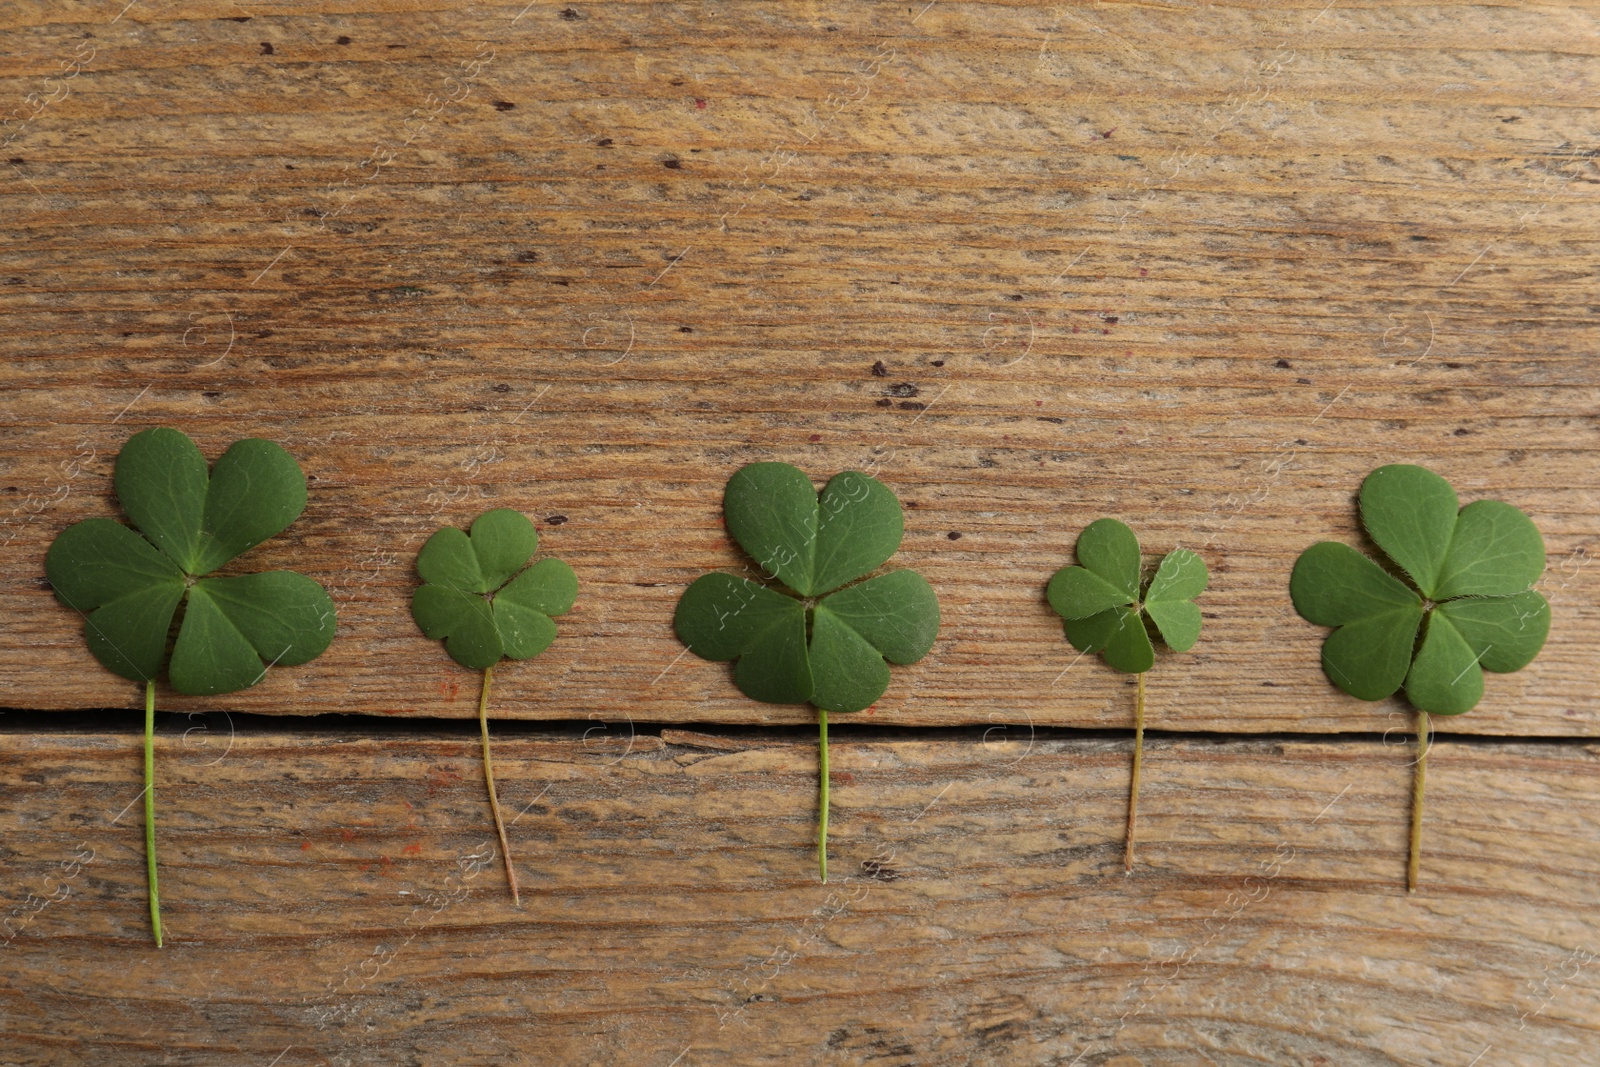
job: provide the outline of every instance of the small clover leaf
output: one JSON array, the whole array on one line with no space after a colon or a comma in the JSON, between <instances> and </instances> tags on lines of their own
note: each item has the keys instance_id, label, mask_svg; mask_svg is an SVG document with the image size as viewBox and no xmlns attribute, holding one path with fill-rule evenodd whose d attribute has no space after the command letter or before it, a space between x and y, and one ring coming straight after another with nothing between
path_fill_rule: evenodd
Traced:
<instances>
[{"instance_id":1,"label":"small clover leaf","mask_svg":"<svg viewBox=\"0 0 1600 1067\"><path fill-rule=\"evenodd\" d=\"M1136 813L1141 771L1144 722L1144 673L1153 668L1155 656L1151 628L1172 651L1188 651L1198 640L1202 624L1201 612L1193 600L1206 589L1209 577L1205 563L1195 552L1179 548L1165 555L1141 596L1141 551L1133 530L1116 519L1104 518L1092 522L1080 533L1076 546L1078 565L1060 568L1047 585L1047 601L1063 619L1067 640L1082 653L1099 653L1109 667L1138 676L1135 703L1135 743L1124 861L1125 870L1132 870Z\"/></svg>"},{"instance_id":2,"label":"small clover leaf","mask_svg":"<svg viewBox=\"0 0 1600 1067\"><path fill-rule=\"evenodd\" d=\"M420 549L416 565L424 583L413 593L412 612L415 622L429 639L444 639L447 653L462 666L483 671L479 710L485 778L513 901L520 905L520 894L495 787L489 743L487 708L493 668L504 656L518 661L539 655L553 642L557 631L552 618L572 609L578 590L577 576L564 561L551 557L528 566L539 544L533 522L515 509L493 509L475 519L470 534L451 526L436 531Z\"/></svg>"},{"instance_id":3,"label":"small clover leaf","mask_svg":"<svg viewBox=\"0 0 1600 1067\"><path fill-rule=\"evenodd\" d=\"M899 500L887 486L863 473L848 470L833 477L819 494L804 471L782 462L745 465L729 479L724 496L724 513L730 534L763 570L763 577L798 595L742 577L716 572L701 576L684 591L675 613L675 631L688 648L709 661L734 661L733 681L747 697L769 703L810 703L818 708L821 734L821 812L819 830L819 868L825 882L828 801L827 713L863 711L882 696L890 682L889 664L914 664L931 650L939 628L938 599L926 579L913 570L897 570L861 580L886 562L899 547L905 526Z\"/></svg>"},{"instance_id":4,"label":"small clover leaf","mask_svg":"<svg viewBox=\"0 0 1600 1067\"><path fill-rule=\"evenodd\" d=\"M1202 626L1199 610L1192 600L1207 588L1208 571L1201 557L1186 549L1175 549L1163 559L1140 600L1140 548L1132 530L1116 519L1106 518L1093 522L1082 531L1077 542L1079 565L1064 567L1053 576L1046 592L1050 604L1065 621L1065 633L1073 646L1086 653L1100 653L1108 665L1126 673L1143 673L1154 665L1154 649L1144 620L1148 619L1169 649L1187 652L1196 643Z\"/></svg>"},{"instance_id":5,"label":"small clover leaf","mask_svg":"<svg viewBox=\"0 0 1600 1067\"><path fill-rule=\"evenodd\" d=\"M247 688L262 680L270 666L308 663L327 648L335 632L336 611L323 586L296 572L280 571L216 578L211 573L289 526L303 511L307 498L305 478L297 463L280 445L261 439L239 439L209 468L195 442L177 430L158 426L132 435L117 456L113 481L118 498L134 529L104 517L77 522L56 536L46 555L46 572L58 601L83 614L86 643L98 662L121 677L145 683L146 846L152 928L158 947L162 944L154 845L153 770L154 682L165 662L172 687L185 694L221 694ZM168 636L181 609L181 619L168 663Z\"/></svg>"},{"instance_id":6,"label":"small clover leaf","mask_svg":"<svg viewBox=\"0 0 1600 1067\"><path fill-rule=\"evenodd\" d=\"M1289 587L1296 610L1309 622L1334 628L1323 643L1321 660L1327 677L1342 691L1364 700L1380 700L1402 689L1419 714L1419 741L1424 750L1417 763L1407 888L1417 885L1428 714L1457 715L1473 709L1484 695L1484 670L1506 674L1528 665L1544 645L1550 624L1549 603L1531 587L1545 569L1545 548L1539 531L1527 515L1503 501L1479 500L1462 507L1449 481L1419 465L1397 464L1378 467L1364 479L1359 495L1360 516L1368 533L1409 584L1358 551L1338 542L1319 542L1303 552L1294 565Z\"/></svg>"}]
</instances>

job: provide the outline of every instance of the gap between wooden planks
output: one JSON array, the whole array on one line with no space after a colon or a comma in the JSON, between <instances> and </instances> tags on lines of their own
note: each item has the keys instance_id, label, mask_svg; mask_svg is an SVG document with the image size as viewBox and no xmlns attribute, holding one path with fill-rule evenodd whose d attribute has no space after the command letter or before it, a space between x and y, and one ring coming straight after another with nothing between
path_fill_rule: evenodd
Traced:
<instances>
[{"instance_id":1,"label":"gap between wooden planks","mask_svg":"<svg viewBox=\"0 0 1600 1067\"><path fill-rule=\"evenodd\" d=\"M468 1064L1142 1064L1512 1065L1587 1067L1600 1036L1600 855L1592 844L1600 803L1600 748L1583 742L1440 741L1431 753L1422 891L1403 890L1410 749L1373 740L1149 738L1138 866L1130 877L1119 870L1129 751L1123 738L966 729L916 736L841 728L835 733L833 884L814 881L815 743L809 736L668 727L627 734L511 727L497 730L496 761L527 906L512 908L494 850L473 730L436 724L314 726L171 716L158 737L159 848L169 948L154 950L145 918L137 733L88 719L54 732L5 731L1 825L7 910L51 896L0 950L0 1025L7 1064L103 1063L337 1065L450 1062ZM63 859L93 855L75 876L61 880Z\"/></svg>"}]
</instances>

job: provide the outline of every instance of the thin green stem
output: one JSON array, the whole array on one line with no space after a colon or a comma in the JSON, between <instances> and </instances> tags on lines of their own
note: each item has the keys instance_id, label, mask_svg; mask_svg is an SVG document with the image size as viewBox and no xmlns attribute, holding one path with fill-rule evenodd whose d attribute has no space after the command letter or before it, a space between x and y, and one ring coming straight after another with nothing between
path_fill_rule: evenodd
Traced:
<instances>
[{"instance_id":1,"label":"thin green stem","mask_svg":"<svg viewBox=\"0 0 1600 1067\"><path fill-rule=\"evenodd\" d=\"M818 856L821 882L827 883L827 845L829 810L829 775L828 722L826 710L819 708L820 736Z\"/></svg>"},{"instance_id":2,"label":"thin green stem","mask_svg":"<svg viewBox=\"0 0 1600 1067\"><path fill-rule=\"evenodd\" d=\"M153 746L155 695L153 678L146 681L145 698L144 775L145 784L144 795L145 828L148 882L148 900L154 938L158 948L164 946L160 915L155 834L154 777Z\"/></svg>"},{"instance_id":3,"label":"thin green stem","mask_svg":"<svg viewBox=\"0 0 1600 1067\"><path fill-rule=\"evenodd\" d=\"M1407 879L1408 893L1416 890L1419 878L1420 859L1427 753L1429 746L1429 717L1427 712L1419 710L1417 731L1419 751L1414 771Z\"/></svg>"},{"instance_id":4,"label":"thin green stem","mask_svg":"<svg viewBox=\"0 0 1600 1067\"><path fill-rule=\"evenodd\" d=\"M520 908L520 895L506 832L498 802L492 767L487 715L487 705L492 679L492 667L484 669L479 705L479 717L482 741L482 754L486 785L514 904Z\"/></svg>"},{"instance_id":5,"label":"thin green stem","mask_svg":"<svg viewBox=\"0 0 1600 1067\"><path fill-rule=\"evenodd\" d=\"M1131 872L1134 860L1135 842L1135 829L1141 778L1145 701L1145 685L1144 672L1137 674L1135 721L1135 738L1125 843L1124 864L1125 872Z\"/></svg>"}]
</instances>

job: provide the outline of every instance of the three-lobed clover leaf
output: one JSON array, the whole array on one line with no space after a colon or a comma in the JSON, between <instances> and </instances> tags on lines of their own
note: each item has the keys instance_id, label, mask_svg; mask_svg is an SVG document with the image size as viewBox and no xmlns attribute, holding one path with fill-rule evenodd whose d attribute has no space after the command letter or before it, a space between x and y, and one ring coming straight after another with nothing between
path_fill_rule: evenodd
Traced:
<instances>
[{"instance_id":1,"label":"three-lobed clover leaf","mask_svg":"<svg viewBox=\"0 0 1600 1067\"><path fill-rule=\"evenodd\" d=\"M564 561L551 557L527 567L539 544L534 524L523 514L513 509L494 509L479 516L469 533L447 526L434 533L419 552L417 566L424 583L413 594L412 611L416 623L430 639L444 639L447 652L460 664L471 669L489 669L504 656L519 660L536 656L551 644L557 633L551 617L571 610L578 590L577 576Z\"/></svg>"},{"instance_id":2,"label":"three-lobed clover leaf","mask_svg":"<svg viewBox=\"0 0 1600 1067\"><path fill-rule=\"evenodd\" d=\"M1147 617L1170 649L1185 652L1196 643L1202 626L1200 610L1193 601L1207 586L1208 572L1203 560L1195 552L1179 548L1167 554L1140 597L1140 547L1132 529L1117 520L1105 517L1088 525L1077 538L1076 553L1080 564L1059 569L1046 589L1049 603L1063 618L1066 636L1074 647L1085 653L1100 652L1108 666L1127 673L1144 673L1154 665L1154 650L1145 622Z\"/></svg>"},{"instance_id":3,"label":"three-lobed clover leaf","mask_svg":"<svg viewBox=\"0 0 1600 1067\"><path fill-rule=\"evenodd\" d=\"M117 457L114 475L115 492L134 529L104 517L82 521L60 533L45 557L47 576L59 601L85 615L85 634L90 650L106 668L130 680L150 682L157 676L166 657L169 630L181 604L184 610L167 672L173 688L186 694L220 694L259 683L269 666L304 664L324 652L335 633L334 604L320 584L296 572L280 571L210 578L215 570L288 527L302 512L307 499L305 478L297 463L280 445L261 439L236 440L209 470L195 442L179 431L160 426L132 435Z\"/></svg>"},{"instance_id":4,"label":"three-lobed clover leaf","mask_svg":"<svg viewBox=\"0 0 1600 1067\"><path fill-rule=\"evenodd\" d=\"M899 501L888 487L865 474L850 470L834 476L819 494L804 471L782 462L748 464L730 478L723 498L728 532L768 575L797 595L720 571L700 576L682 595L675 614L675 632L692 651L709 661L735 660L734 682L747 697L769 703L811 703L824 711L851 712L865 709L881 697L890 682L889 663L910 664L931 650L939 628L939 604L930 584L915 570L895 570L857 582L889 559L899 547L905 526Z\"/></svg>"},{"instance_id":5,"label":"three-lobed clover leaf","mask_svg":"<svg viewBox=\"0 0 1600 1067\"><path fill-rule=\"evenodd\" d=\"M1361 520L1372 539L1410 583L1400 580L1362 553L1340 542L1320 542L1302 553L1291 572L1290 593L1298 613L1311 622L1335 628L1323 644L1322 661L1327 676L1344 692L1365 700L1380 700L1404 687L1407 698L1420 711L1451 715L1468 712L1483 697L1483 670L1511 673L1530 663L1544 645L1550 622L1549 604L1532 587L1546 565L1543 540L1531 519L1517 508L1496 500L1480 500L1462 507L1448 480L1418 465L1396 464L1376 468L1363 482L1359 496Z\"/></svg>"}]
</instances>

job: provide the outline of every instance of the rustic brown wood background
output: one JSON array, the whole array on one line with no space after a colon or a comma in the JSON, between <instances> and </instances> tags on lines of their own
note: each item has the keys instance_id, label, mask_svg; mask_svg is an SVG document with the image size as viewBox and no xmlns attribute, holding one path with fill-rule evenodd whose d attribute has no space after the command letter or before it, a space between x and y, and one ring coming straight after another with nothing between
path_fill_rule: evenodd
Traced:
<instances>
[{"instance_id":1,"label":"rustic brown wood background","mask_svg":"<svg viewBox=\"0 0 1600 1067\"><path fill-rule=\"evenodd\" d=\"M5 706L0 1063L886 1063L1583 1065L1600 1045L1596 902L1600 633L1599 329L1600 11L1590 5L652 3L14 0L0 9L0 699ZM109 473L126 436L153 424L182 428L212 457L241 435L281 441L312 479L305 516L234 568L294 567L327 584L340 609L339 637L321 659L219 700L160 695L164 892L173 942L158 955L146 939L134 723L58 711L137 706L135 687L100 670L42 579L45 547L74 520L117 514ZM814 743L757 725L811 722L808 709L753 705L671 634L674 601L695 575L742 562L719 525L722 483L757 458L877 473L907 504L902 564L928 575L945 610L939 644L839 735L838 910L810 874ZM1422 461L1471 498L1500 497L1530 512L1548 540L1552 639L1531 668L1489 680L1486 698L1435 751L1423 895L1402 894L1406 707L1344 698L1317 666L1322 631L1293 614L1286 583L1296 553L1319 539L1359 540L1353 494L1368 469ZM409 621L414 553L432 530L500 505L524 509L583 586L548 653L497 673L497 718L609 722L592 734L507 727L500 747L530 904L516 913L479 851L487 820L469 731L435 723L227 720L215 712L471 717L477 684ZM1211 565L1203 639L1150 674L1152 743L1143 864L1131 879L1116 872L1132 684L1067 646L1042 590L1086 523L1107 514L1131 523L1151 558L1182 543ZM80 843L95 858L63 883Z\"/></svg>"}]
</instances>

